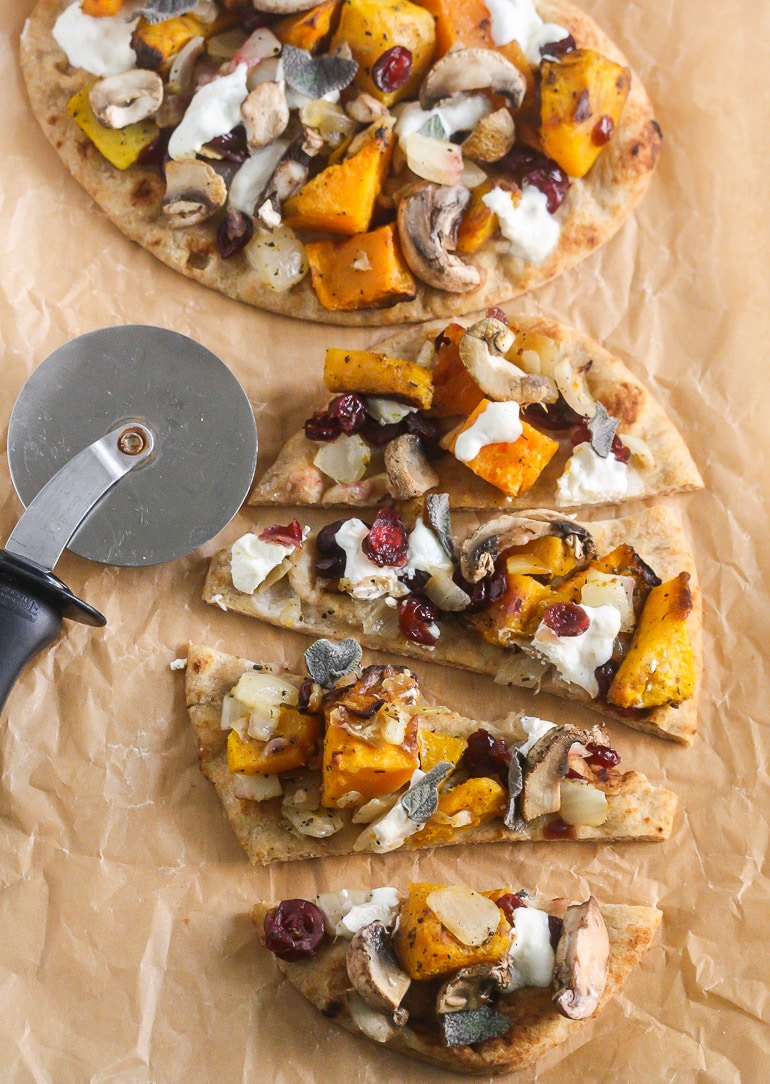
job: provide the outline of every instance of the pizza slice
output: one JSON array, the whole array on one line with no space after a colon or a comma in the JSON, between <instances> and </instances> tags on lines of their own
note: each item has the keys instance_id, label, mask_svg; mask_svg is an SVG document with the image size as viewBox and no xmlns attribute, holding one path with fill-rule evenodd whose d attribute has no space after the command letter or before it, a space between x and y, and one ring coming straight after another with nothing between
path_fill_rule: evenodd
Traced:
<instances>
[{"instance_id":1,"label":"pizza slice","mask_svg":"<svg viewBox=\"0 0 770 1084\"><path fill-rule=\"evenodd\" d=\"M302 431L292 435L248 498L251 504L377 507L387 500L406 501L434 491L447 493L452 509L570 508L620 502L701 488L702 480L681 436L663 410L625 364L579 331L543 317L516 317L511 325L501 310L491 310L487 317L467 328L458 322L411 330L383 342L373 351L326 350L324 380L334 398L305 421Z\"/></svg>"},{"instance_id":2,"label":"pizza slice","mask_svg":"<svg viewBox=\"0 0 770 1084\"><path fill-rule=\"evenodd\" d=\"M377 853L454 844L530 840L658 841L669 837L676 806L675 794L649 782L641 772L620 770L620 756L600 725L587 730L530 716L511 716L493 723L475 721L425 699L416 675L406 667L374 665L360 669L361 647L351 638L336 644L320 639L304 654L308 674L293 674L271 664L234 657L200 645L189 644L186 672L186 698L203 772L214 784L235 834L254 864L356 852Z\"/></svg>"},{"instance_id":3,"label":"pizza slice","mask_svg":"<svg viewBox=\"0 0 770 1084\"><path fill-rule=\"evenodd\" d=\"M598 903L593 895L579 904L505 887L482 893L460 885L412 883L404 894L390 886L362 892L344 890L320 895L314 900L286 899L274 906L261 902L252 909L252 919L281 972L328 1019L387 1048L457 1072L480 1075L517 1071L535 1063L549 1050L567 1041L613 997L650 947L662 916L654 907Z\"/></svg>"},{"instance_id":4,"label":"pizza slice","mask_svg":"<svg viewBox=\"0 0 770 1084\"><path fill-rule=\"evenodd\" d=\"M304 533L298 520L286 527L262 521L249 533L213 556L204 587L205 601L314 636L357 637L365 646L488 674L501 684L518 684L577 700L632 727L689 745L695 736L702 664L700 599L693 560L679 518L666 508L652 508L630 517L582 524L557 512L538 510L498 516L475 530L462 529L454 540L445 496L429 495L422 509L410 508L404 518L388 507L365 520L353 516Z\"/></svg>"}]
</instances>

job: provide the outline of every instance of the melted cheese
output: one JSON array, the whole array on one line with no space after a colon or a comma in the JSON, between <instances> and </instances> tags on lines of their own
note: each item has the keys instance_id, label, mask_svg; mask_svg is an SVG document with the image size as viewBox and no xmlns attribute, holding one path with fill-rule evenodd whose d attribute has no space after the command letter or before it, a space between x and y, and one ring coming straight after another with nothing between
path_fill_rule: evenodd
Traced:
<instances>
[{"instance_id":1,"label":"melted cheese","mask_svg":"<svg viewBox=\"0 0 770 1084\"><path fill-rule=\"evenodd\" d=\"M252 594L264 581L270 572L295 551L296 546L288 546L278 543L262 541L254 533L249 533L237 540L233 545L231 551L231 575L234 587L243 593Z\"/></svg>"},{"instance_id":2,"label":"melted cheese","mask_svg":"<svg viewBox=\"0 0 770 1084\"><path fill-rule=\"evenodd\" d=\"M559 41L568 36L569 31L557 24L545 23L536 11L532 0L484 0L491 17L491 35L496 45L504 45L514 40L520 44L528 61L534 65L538 65L541 59L540 46L553 42Z\"/></svg>"},{"instance_id":3,"label":"melted cheese","mask_svg":"<svg viewBox=\"0 0 770 1084\"><path fill-rule=\"evenodd\" d=\"M621 627L621 614L613 605L604 605L597 607L581 606L589 618L589 627L578 636L559 636L542 621L538 627L533 638L533 646L555 666L560 676L569 683L578 685L595 698L598 693L598 684L594 671L612 657L615 639Z\"/></svg>"},{"instance_id":4,"label":"melted cheese","mask_svg":"<svg viewBox=\"0 0 770 1084\"><path fill-rule=\"evenodd\" d=\"M131 46L131 36L139 20L126 21L123 15L104 17L93 17L83 13L80 3L76 2L65 9L56 20L52 32L54 39L67 56L69 64L100 77L118 74L133 68L136 62L136 55Z\"/></svg>"},{"instance_id":5,"label":"melted cheese","mask_svg":"<svg viewBox=\"0 0 770 1084\"><path fill-rule=\"evenodd\" d=\"M520 720L521 724L527 735L527 739L525 743L519 747L519 755L526 756L532 748L549 730L554 728L555 724L549 721L536 717L523 716Z\"/></svg>"},{"instance_id":6,"label":"melted cheese","mask_svg":"<svg viewBox=\"0 0 770 1084\"><path fill-rule=\"evenodd\" d=\"M241 122L240 106L247 96L247 66L239 63L232 74L219 77L199 88L192 99L181 122L173 132L169 142L168 151L171 158L175 160L194 158L204 144L217 137L228 133Z\"/></svg>"},{"instance_id":7,"label":"melted cheese","mask_svg":"<svg viewBox=\"0 0 770 1084\"><path fill-rule=\"evenodd\" d=\"M398 597L408 594L408 589L398 580L397 572L401 570L386 566L380 568L366 556L361 547L362 542L369 532L369 527L359 519L355 518L344 522L335 535L335 540L345 554L346 562L344 573L339 582L341 588L354 598L366 600L373 600L387 595Z\"/></svg>"},{"instance_id":8,"label":"melted cheese","mask_svg":"<svg viewBox=\"0 0 770 1084\"><path fill-rule=\"evenodd\" d=\"M561 504L578 504L599 499L614 500L627 494L629 486L629 477L627 465L619 461L611 454L605 458L598 455L587 441L577 446L567 463L564 472L557 480L557 491Z\"/></svg>"},{"instance_id":9,"label":"melted cheese","mask_svg":"<svg viewBox=\"0 0 770 1084\"><path fill-rule=\"evenodd\" d=\"M508 955L512 964L512 981L507 989L512 990L527 986L547 988L552 983L555 956L550 939L549 915L535 907L517 907L513 914L514 939Z\"/></svg>"},{"instance_id":10,"label":"melted cheese","mask_svg":"<svg viewBox=\"0 0 770 1084\"><path fill-rule=\"evenodd\" d=\"M517 402L490 402L470 427L461 433L455 442L454 455L462 462L468 462L475 458L484 446L502 443L512 443L519 439L523 431Z\"/></svg>"},{"instance_id":11,"label":"melted cheese","mask_svg":"<svg viewBox=\"0 0 770 1084\"><path fill-rule=\"evenodd\" d=\"M546 195L533 185L523 184L521 200L515 205L511 198L511 193L496 187L481 198L484 204L497 215L502 235L509 241L513 254L523 260L534 263L542 263L556 246L560 235L560 222L548 212Z\"/></svg>"},{"instance_id":12,"label":"melted cheese","mask_svg":"<svg viewBox=\"0 0 770 1084\"><path fill-rule=\"evenodd\" d=\"M423 521L418 519L409 537L407 555L407 562L403 570L404 572L421 571L432 573L438 569L445 571L451 574L454 569L453 563L442 547L434 531L425 525Z\"/></svg>"}]
</instances>

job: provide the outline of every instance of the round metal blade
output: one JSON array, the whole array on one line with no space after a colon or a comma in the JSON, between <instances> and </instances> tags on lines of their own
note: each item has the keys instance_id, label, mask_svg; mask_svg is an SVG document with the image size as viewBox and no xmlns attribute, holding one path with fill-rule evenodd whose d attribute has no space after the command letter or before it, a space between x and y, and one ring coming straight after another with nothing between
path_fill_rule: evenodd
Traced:
<instances>
[{"instance_id":1,"label":"round metal blade","mask_svg":"<svg viewBox=\"0 0 770 1084\"><path fill-rule=\"evenodd\" d=\"M8 441L9 465L14 486L25 508L63 464L125 419L138 418L152 430L156 444L151 458L119 482L86 518L67 548L92 561L123 566L152 565L180 558L205 543L227 524L245 499L256 467L257 437L253 413L244 391L229 369L210 351L184 335L150 326L128 325L99 330L78 337L55 351L35 370L22 389L11 416Z\"/></svg>"}]
</instances>

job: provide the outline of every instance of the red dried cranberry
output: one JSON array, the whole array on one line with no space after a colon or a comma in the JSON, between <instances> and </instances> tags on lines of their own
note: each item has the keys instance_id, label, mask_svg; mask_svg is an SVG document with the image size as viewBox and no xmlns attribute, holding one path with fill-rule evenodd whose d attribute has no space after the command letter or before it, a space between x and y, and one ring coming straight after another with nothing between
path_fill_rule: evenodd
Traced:
<instances>
[{"instance_id":1,"label":"red dried cranberry","mask_svg":"<svg viewBox=\"0 0 770 1084\"><path fill-rule=\"evenodd\" d=\"M591 117L592 113L590 102L590 96L588 90L584 88L579 95L573 113L573 120L577 123L581 123Z\"/></svg>"},{"instance_id":2,"label":"red dried cranberry","mask_svg":"<svg viewBox=\"0 0 770 1084\"><path fill-rule=\"evenodd\" d=\"M540 46L540 52L541 58L546 59L557 60L571 52L576 50L577 46L574 38L571 34L567 34L564 38L559 39L558 41L548 42Z\"/></svg>"},{"instance_id":3,"label":"red dried cranberry","mask_svg":"<svg viewBox=\"0 0 770 1084\"><path fill-rule=\"evenodd\" d=\"M477 613L483 610L489 603L489 596L490 578L485 578L475 583L471 583L463 578L459 570L453 575L453 580L468 596L471 601L462 613L469 614Z\"/></svg>"},{"instance_id":4,"label":"red dried cranberry","mask_svg":"<svg viewBox=\"0 0 770 1084\"><path fill-rule=\"evenodd\" d=\"M373 65L371 75L373 81L379 90L388 93L394 92L404 86L411 76L413 67L413 59L411 50L402 45L397 45L383 52Z\"/></svg>"},{"instance_id":5,"label":"red dried cranberry","mask_svg":"<svg viewBox=\"0 0 770 1084\"><path fill-rule=\"evenodd\" d=\"M559 917L555 915L548 915L548 921L551 947L555 953L563 930L563 920Z\"/></svg>"},{"instance_id":6,"label":"red dried cranberry","mask_svg":"<svg viewBox=\"0 0 770 1084\"><path fill-rule=\"evenodd\" d=\"M547 196L547 211L553 215L564 200L571 185L566 173L552 159L527 147L519 146L512 149L499 163L500 167L512 175L519 185L529 184L537 188Z\"/></svg>"},{"instance_id":7,"label":"red dried cranberry","mask_svg":"<svg viewBox=\"0 0 770 1084\"><path fill-rule=\"evenodd\" d=\"M503 739L496 739L487 730L479 729L468 736L466 748L460 759L459 766L467 771L472 776L487 777L497 779L502 785L507 786L508 770L511 760L511 753Z\"/></svg>"},{"instance_id":8,"label":"red dried cranberry","mask_svg":"<svg viewBox=\"0 0 770 1084\"><path fill-rule=\"evenodd\" d=\"M430 453L437 450L441 436L441 428L438 420L429 417L418 411L408 415L405 420L406 431L420 438L426 452Z\"/></svg>"},{"instance_id":9,"label":"red dried cranberry","mask_svg":"<svg viewBox=\"0 0 770 1084\"><path fill-rule=\"evenodd\" d=\"M502 309L496 306L488 308L486 315L487 319L494 319L502 323L507 326L508 324L508 318Z\"/></svg>"},{"instance_id":10,"label":"red dried cranberry","mask_svg":"<svg viewBox=\"0 0 770 1084\"><path fill-rule=\"evenodd\" d=\"M326 556L331 556L344 555L343 551L336 541L336 534L346 521L341 519L326 525L318 531L316 538L316 545L320 553Z\"/></svg>"},{"instance_id":11,"label":"red dried cranberry","mask_svg":"<svg viewBox=\"0 0 770 1084\"><path fill-rule=\"evenodd\" d=\"M221 155L223 159L239 165L243 163L249 155L249 150L247 144L245 126L239 124L229 132L213 138L206 145Z\"/></svg>"},{"instance_id":12,"label":"red dried cranberry","mask_svg":"<svg viewBox=\"0 0 770 1084\"><path fill-rule=\"evenodd\" d=\"M362 549L366 557L379 567L402 567L407 561L408 536L405 527L398 514L394 509L387 508L379 510L370 530L361 543Z\"/></svg>"},{"instance_id":13,"label":"red dried cranberry","mask_svg":"<svg viewBox=\"0 0 770 1084\"><path fill-rule=\"evenodd\" d=\"M523 415L526 421L540 429L549 432L563 432L581 423L582 417L567 404L566 400L560 396L555 404L544 405L540 403L531 404L524 408Z\"/></svg>"},{"instance_id":14,"label":"red dried cranberry","mask_svg":"<svg viewBox=\"0 0 770 1084\"><path fill-rule=\"evenodd\" d=\"M404 433L406 429L405 420L393 423L380 424L374 419L367 415L366 420L360 431L360 435L370 443L378 447L382 446Z\"/></svg>"},{"instance_id":15,"label":"red dried cranberry","mask_svg":"<svg viewBox=\"0 0 770 1084\"><path fill-rule=\"evenodd\" d=\"M316 442L329 442L335 440L340 435L341 431L339 424L336 420L330 418L326 412L316 412L313 416L304 422L304 429L307 439Z\"/></svg>"},{"instance_id":16,"label":"red dried cranberry","mask_svg":"<svg viewBox=\"0 0 770 1084\"><path fill-rule=\"evenodd\" d=\"M590 751L590 756L586 758L587 763L598 768L610 768L615 767L620 763L621 757L613 747L601 745L591 742L585 747Z\"/></svg>"},{"instance_id":17,"label":"red dried cranberry","mask_svg":"<svg viewBox=\"0 0 770 1084\"><path fill-rule=\"evenodd\" d=\"M590 624L590 617L581 606L571 602L557 602L546 607L542 617L543 623L560 637L574 637L580 635L586 631Z\"/></svg>"},{"instance_id":18,"label":"red dried cranberry","mask_svg":"<svg viewBox=\"0 0 770 1084\"><path fill-rule=\"evenodd\" d=\"M137 159L138 164L142 165L163 167L167 159L167 152L168 146L173 129L170 128L161 129L157 137L149 144L142 149Z\"/></svg>"},{"instance_id":19,"label":"red dried cranberry","mask_svg":"<svg viewBox=\"0 0 770 1084\"><path fill-rule=\"evenodd\" d=\"M294 962L314 956L324 936L324 915L315 904L303 899L287 899L267 913L264 922L265 946L280 959L289 962Z\"/></svg>"},{"instance_id":20,"label":"red dried cranberry","mask_svg":"<svg viewBox=\"0 0 770 1084\"><path fill-rule=\"evenodd\" d=\"M415 596L411 596L404 599L399 603L398 616L400 630L407 639L424 646L434 646L437 642L438 638L430 627L436 622L438 615L437 610L429 600Z\"/></svg>"},{"instance_id":21,"label":"red dried cranberry","mask_svg":"<svg viewBox=\"0 0 770 1084\"><path fill-rule=\"evenodd\" d=\"M344 574L346 563L344 552L339 556L332 556L321 558L315 562L315 571L318 576L328 580L340 579Z\"/></svg>"},{"instance_id":22,"label":"red dried cranberry","mask_svg":"<svg viewBox=\"0 0 770 1084\"><path fill-rule=\"evenodd\" d=\"M507 893L495 901L497 905L503 912L508 922L513 926L514 920L513 916L516 909L526 906L523 900L517 894Z\"/></svg>"},{"instance_id":23,"label":"red dried cranberry","mask_svg":"<svg viewBox=\"0 0 770 1084\"><path fill-rule=\"evenodd\" d=\"M222 259L228 259L240 252L246 246L253 236L254 228L253 220L249 216L238 210L230 209L220 223L217 230L216 239L217 249Z\"/></svg>"},{"instance_id":24,"label":"red dried cranberry","mask_svg":"<svg viewBox=\"0 0 770 1084\"><path fill-rule=\"evenodd\" d=\"M489 604L498 603L503 597L507 588L507 578L504 571L500 570L496 570L487 580L487 586L488 600Z\"/></svg>"},{"instance_id":25,"label":"red dried cranberry","mask_svg":"<svg viewBox=\"0 0 770 1084\"><path fill-rule=\"evenodd\" d=\"M546 823L543 828L543 836L547 839L565 839L576 838L575 827L563 821L558 815Z\"/></svg>"},{"instance_id":26,"label":"red dried cranberry","mask_svg":"<svg viewBox=\"0 0 770 1084\"><path fill-rule=\"evenodd\" d=\"M356 393L346 393L337 397L328 405L327 412L329 418L337 422L342 432L349 434L357 432L363 425L367 417L364 401Z\"/></svg>"},{"instance_id":27,"label":"red dried cranberry","mask_svg":"<svg viewBox=\"0 0 770 1084\"><path fill-rule=\"evenodd\" d=\"M614 122L611 116L604 114L598 120L592 131L591 136L592 141L595 146L602 147L608 143L614 132Z\"/></svg>"},{"instance_id":28,"label":"red dried cranberry","mask_svg":"<svg viewBox=\"0 0 770 1084\"><path fill-rule=\"evenodd\" d=\"M301 547L303 540L303 534L302 527L299 521L295 518L287 525L283 526L278 524L269 526L264 530L258 536L261 541L276 543L286 546L290 546Z\"/></svg>"},{"instance_id":29,"label":"red dried cranberry","mask_svg":"<svg viewBox=\"0 0 770 1084\"><path fill-rule=\"evenodd\" d=\"M417 594L422 592L430 578L430 574L421 569L415 569L408 572L400 577L401 581L408 587L411 592Z\"/></svg>"},{"instance_id":30,"label":"red dried cranberry","mask_svg":"<svg viewBox=\"0 0 770 1084\"><path fill-rule=\"evenodd\" d=\"M598 684L598 698L605 701L610 687L619 668L619 662L611 658L610 660L595 669L594 674Z\"/></svg>"},{"instance_id":31,"label":"red dried cranberry","mask_svg":"<svg viewBox=\"0 0 770 1084\"><path fill-rule=\"evenodd\" d=\"M304 680L300 686L298 693L298 706L300 710L307 708L313 691L314 683L312 679L309 678Z\"/></svg>"},{"instance_id":32,"label":"red dried cranberry","mask_svg":"<svg viewBox=\"0 0 770 1084\"><path fill-rule=\"evenodd\" d=\"M583 417L579 417L570 436L571 442L574 447L591 441L591 433L588 420ZM625 463L630 459L630 451L622 442L621 438L615 433L611 447L611 454L619 461Z\"/></svg>"}]
</instances>

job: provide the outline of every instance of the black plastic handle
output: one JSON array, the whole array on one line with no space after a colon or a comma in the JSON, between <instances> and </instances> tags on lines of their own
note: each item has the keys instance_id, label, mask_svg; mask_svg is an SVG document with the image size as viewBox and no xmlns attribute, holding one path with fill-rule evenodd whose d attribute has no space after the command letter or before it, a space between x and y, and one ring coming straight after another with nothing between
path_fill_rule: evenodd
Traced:
<instances>
[{"instance_id":1,"label":"black plastic handle","mask_svg":"<svg viewBox=\"0 0 770 1084\"><path fill-rule=\"evenodd\" d=\"M79 599L52 573L29 561L5 550L0 550L0 711L3 706L17 678L27 663L56 638L61 628L62 618L66 617L90 625L100 627L107 623L102 614Z\"/></svg>"}]
</instances>

